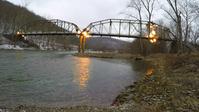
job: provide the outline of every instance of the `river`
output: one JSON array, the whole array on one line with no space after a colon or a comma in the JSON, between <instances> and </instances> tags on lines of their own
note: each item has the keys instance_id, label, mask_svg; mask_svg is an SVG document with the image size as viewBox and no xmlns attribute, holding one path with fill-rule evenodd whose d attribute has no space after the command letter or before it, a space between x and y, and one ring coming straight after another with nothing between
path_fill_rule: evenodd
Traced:
<instances>
[{"instance_id":1,"label":"river","mask_svg":"<svg viewBox=\"0 0 199 112\"><path fill-rule=\"evenodd\" d=\"M96 106L107 106L111 104L116 96L127 86L138 80L141 76L138 75L141 73L145 73L149 67L148 67L146 63L141 61L135 61L120 59L111 59L89 58L73 57L72 53L66 52L35 51L0 51L0 106L11 107L20 105L43 106L56 106L54 107L67 106L87 105Z\"/></svg>"}]
</instances>

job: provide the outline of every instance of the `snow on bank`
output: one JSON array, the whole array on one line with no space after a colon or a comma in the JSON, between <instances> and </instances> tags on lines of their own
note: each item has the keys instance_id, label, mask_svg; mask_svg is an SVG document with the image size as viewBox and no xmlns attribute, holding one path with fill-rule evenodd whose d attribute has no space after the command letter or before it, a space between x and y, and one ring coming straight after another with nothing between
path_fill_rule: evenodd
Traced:
<instances>
[{"instance_id":1,"label":"snow on bank","mask_svg":"<svg viewBox=\"0 0 199 112\"><path fill-rule=\"evenodd\" d=\"M16 45L17 46L6 44L2 45L0 45L0 49L13 50L24 50L24 49Z\"/></svg>"}]
</instances>

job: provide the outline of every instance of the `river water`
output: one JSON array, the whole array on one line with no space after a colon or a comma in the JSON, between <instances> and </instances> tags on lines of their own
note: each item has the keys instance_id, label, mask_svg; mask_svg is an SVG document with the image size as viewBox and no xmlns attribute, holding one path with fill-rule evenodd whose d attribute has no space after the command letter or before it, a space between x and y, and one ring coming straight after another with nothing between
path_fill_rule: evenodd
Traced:
<instances>
[{"instance_id":1,"label":"river water","mask_svg":"<svg viewBox=\"0 0 199 112\"><path fill-rule=\"evenodd\" d=\"M74 57L71 53L63 52L32 51L0 51L0 106L4 106L9 107L21 105L42 106L54 106L58 107L63 106L89 105L94 106L107 106L111 104L116 96L127 86L131 84L140 78L139 74L142 72L145 73L149 67L147 65L145 62L138 61L133 61L118 59L106 59L86 58Z\"/></svg>"}]
</instances>

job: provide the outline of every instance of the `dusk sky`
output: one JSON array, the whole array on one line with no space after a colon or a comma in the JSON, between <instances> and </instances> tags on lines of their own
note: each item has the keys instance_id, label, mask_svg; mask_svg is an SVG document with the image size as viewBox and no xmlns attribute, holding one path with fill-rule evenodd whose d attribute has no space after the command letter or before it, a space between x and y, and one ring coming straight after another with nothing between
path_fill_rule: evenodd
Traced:
<instances>
[{"instance_id":1,"label":"dusk sky","mask_svg":"<svg viewBox=\"0 0 199 112\"><path fill-rule=\"evenodd\" d=\"M76 23L78 25L82 28L85 27L91 22L104 19L117 18L122 18L123 15L119 14L124 11L129 0L7 0L15 4L20 5L25 5L27 2L28 6L27 4L28 9L42 16L52 19L59 19Z\"/></svg>"}]
</instances>

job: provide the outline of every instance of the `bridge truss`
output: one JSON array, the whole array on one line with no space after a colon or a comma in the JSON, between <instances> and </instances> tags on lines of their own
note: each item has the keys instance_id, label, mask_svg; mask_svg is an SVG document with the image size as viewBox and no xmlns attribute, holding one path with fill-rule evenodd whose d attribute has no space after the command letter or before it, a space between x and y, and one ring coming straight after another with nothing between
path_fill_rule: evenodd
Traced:
<instances>
[{"instance_id":1,"label":"bridge truss","mask_svg":"<svg viewBox=\"0 0 199 112\"><path fill-rule=\"evenodd\" d=\"M170 35L169 29L160 25L151 22L143 21L132 20L124 19L108 19L90 23L85 29L81 30L80 29L76 24L69 22L56 19L52 20L39 20L31 22L20 27L15 37L19 38L23 38L27 36L58 36L60 35L80 38L79 39L80 43L79 48L79 52L84 52L85 46L86 38L91 37L111 37L128 38L147 39L154 43L158 40L169 41L174 41L170 38L169 33Z\"/></svg>"},{"instance_id":2,"label":"bridge truss","mask_svg":"<svg viewBox=\"0 0 199 112\"><path fill-rule=\"evenodd\" d=\"M121 19L108 19L104 20L95 22L89 24L85 30L90 32L89 34L93 37L114 37L129 38L133 38L150 39L147 37L150 33L150 30L149 30L152 25L157 28L154 29L157 34L156 34L158 38L156 39L161 40L168 41L172 40L169 37L169 32L168 28L164 27L160 25L158 25L154 23L150 23L151 25L149 26L149 22L145 21L140 22L140 21L135 20Z\"/></svg>"},{"instance_id":3,"label":"bridge truss","mask_svg":"<svg viewBox=\"0 0 199 112\"><path fill-rule=\"evenodd\" d=\"M69 22L56 19L52 19L54 20L39 20L31 22L20 27L17 33L25 36L26 35L74 35L80 30L78 26L76 24Z\"/></svg>"}]
</instances>

